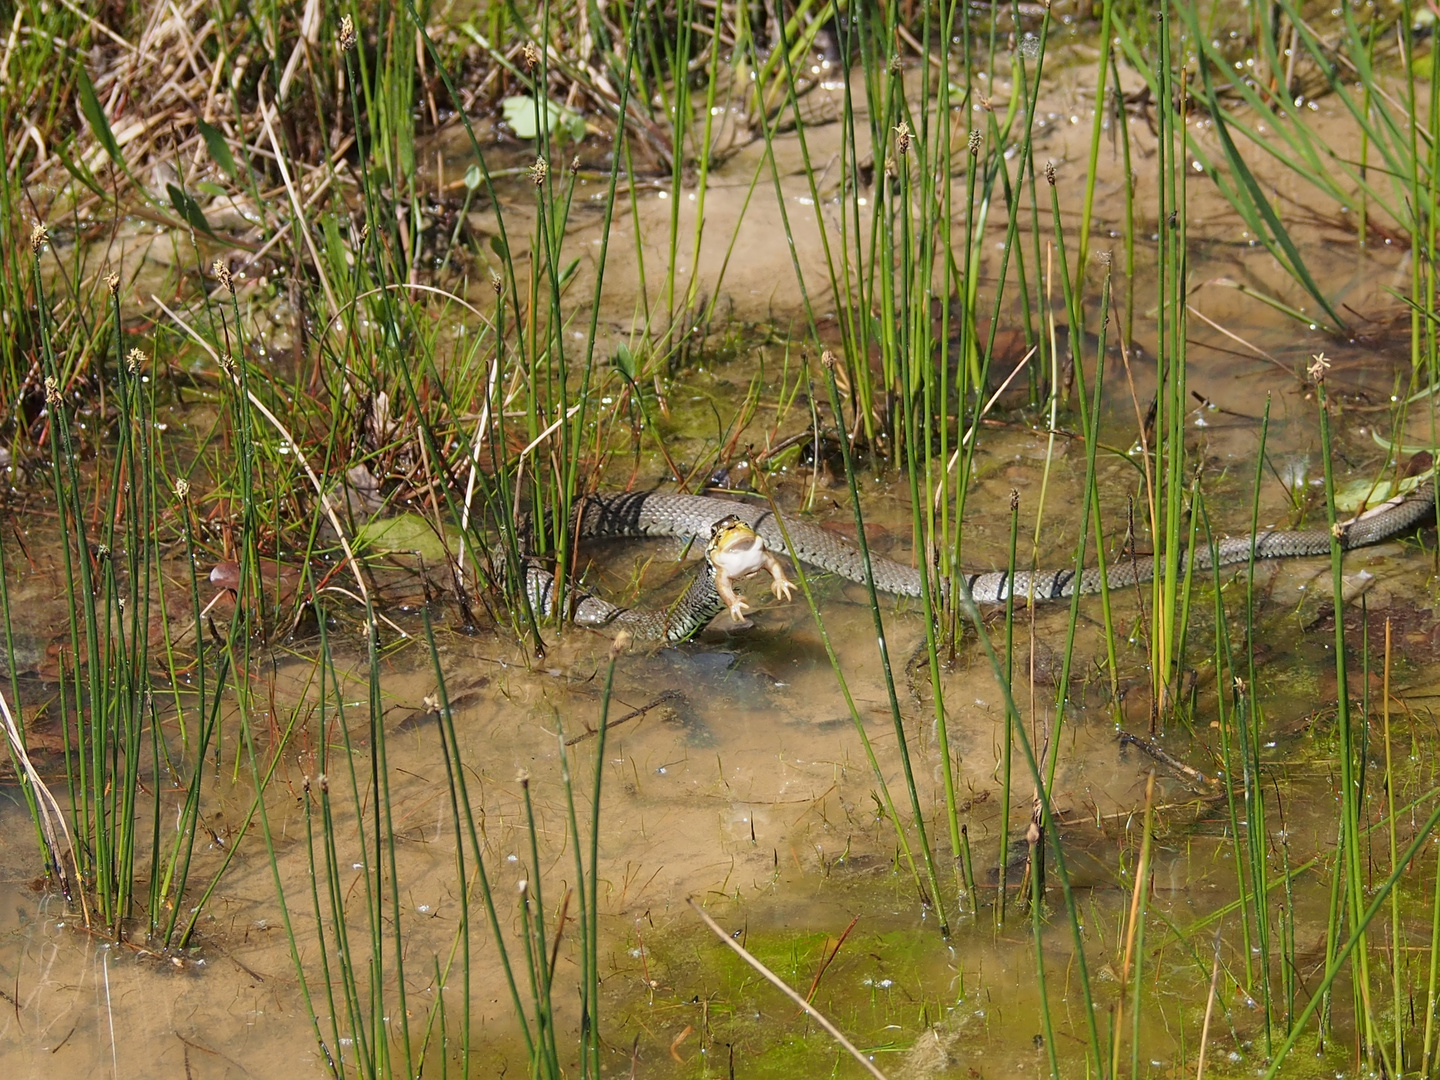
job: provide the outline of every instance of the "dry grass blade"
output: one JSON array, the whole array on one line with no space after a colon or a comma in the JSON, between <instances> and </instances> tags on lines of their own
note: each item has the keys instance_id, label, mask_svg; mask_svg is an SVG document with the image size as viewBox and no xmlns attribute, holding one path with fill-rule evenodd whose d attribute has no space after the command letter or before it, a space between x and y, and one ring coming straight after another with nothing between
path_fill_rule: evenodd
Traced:
<instances>
[{"instance_id":1,"label":"dry grass blade","mask_svg":"<svg viewBox=\"0 0 1440 1080\"><path fill-rule=\"evenodd\" d=\"M324 262L315 247L313 238L305 221L303 205L295 188L272 123L270 106L262 96L259 102L259 109L267 136L274 152L277 166L290 199L297 223L297 231L304 240L332 314L338 314L341 309L325 273Z\"/></svg>"},{"instance_id":2,"label":"dry grass blade","mask_svg":"<svg viewBox=\"0 0 1440 1080\"><path fill-rule=\"evenodd\" d=\"M687 902L713 933L758 973L788 997L818 1024L877 1080L886 1080L885 1076L872 1061L850 1042L838 1028L799 994L745 949L720 926L691 898L687 898Z\"/></svg>"},{"instance_id":3,"label":"dry grass blade","mask_svg":"<svg viewBox=\"0 0 1440 1080\"><path fill-rule=\"evenodd\" d=\"M325 489L300 446L281 421L252 392L244 390L251 404L259 411L292 449L310 481L337 536L345 558L359 589L361 601L369 612L373 610L365 580L338 515ZM221 358L210 345L174 311L152 294L151 300L182 329L206 350L218 364ZM385 621L405 637L410 636L387 618ZM231 378L237 390L241 389L240 379L232 374Z\"/></svg>"},{"instance_id":4,"label":"dry grass blade","mask_svg":"<svg viewBox=\"0 0 1440 1080\"><path fill-rule=\"evenodd\" d=\"M36 793L36 802L40 810L40 823L49 851L50 860L61 881L62 889L67 896L72 895L72 889L62 858L62 846L56 833L56 822L64 841L64 848L70 857L75 869L75 882L83 881L73 845L60 805L31 762L6 698L0 692L0 719L3 723L17 764L32 785ZM73 890L79 894L83 906L85 902L84 889ZM86 924L90 921L87 911Z\"/></svg>"}]
</instances>

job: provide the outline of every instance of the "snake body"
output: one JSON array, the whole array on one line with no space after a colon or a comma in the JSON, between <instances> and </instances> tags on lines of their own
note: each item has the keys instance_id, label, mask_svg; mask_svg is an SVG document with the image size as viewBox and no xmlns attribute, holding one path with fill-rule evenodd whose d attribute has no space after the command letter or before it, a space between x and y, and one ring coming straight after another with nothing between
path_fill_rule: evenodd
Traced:
<instances>
[{"instance_id":1,"label":"snake body","mask_svg":"<svg viewBox=\"0 0 1440 1080\"><path fill-rule=\"evenodd\" d=\"M667 537L705 542L716 522L731 515L755 531L769 549L854 582L866 581L865 559L857 545L831 531L790 516L782 522L770 507L716 497L652 492L592 494L579 501L573 521L577 537ZM972 573L963 578L974 601L997 604L1011 598L1050 601L1145 583L1154 575L1152 558L1124 558L1110 565L1103 577L1099 569ZM695 634L725 607L715 588L715 569L707 559L682 597L664 612L622 608L581 592L574 613L576 621L591 626L618 625L644 640L681 641ZM1228 537L1196 549L1182 564L1206 569L1260 559L1329 555L1332 535L1328 529L1265 530L1254 536ZM1419 493L1391 500L1337 526L1336 535L1344 551L1375 544L1411 530L1435 513L1433 490L1426 484ZM870 562L877 589L894 595L919 596L923 588L920 570L872 553ZM537 610L549 614L555 584L546 571L532 567L526 580Z\"/></svg>"},{"instance_id":2,"label":"snake body","mask_svg":"<svg viewBox=\"0 0 1440 1080\"><path fill-rule=\"evenodd\" d=\"M580 625L592 627L612 627L625 630L641 641L678 643L691 638L726 608L716 586L716 567L707 558L677 601L664 610L620 607L583 590L571 594L574 621ZM554 613L556 591L554 575L542 565L532 561L526 566L526 586L531 604L537 613L548 617Z\"/></svg>"}]
</instances>

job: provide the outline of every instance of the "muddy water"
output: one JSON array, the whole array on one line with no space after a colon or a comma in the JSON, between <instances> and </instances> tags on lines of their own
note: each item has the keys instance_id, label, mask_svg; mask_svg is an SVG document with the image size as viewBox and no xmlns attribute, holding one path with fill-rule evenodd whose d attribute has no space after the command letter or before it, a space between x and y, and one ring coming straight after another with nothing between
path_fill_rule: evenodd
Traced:
<instances>
[{"instance_id":1,"label":"muddy water","mask_svg":"<svg viewBox=\"0 0 1440 1080\"><path fill-rule=\"evenodd\" d=\"M952 938L942 940L876 802L877 785L814 623L802 604L759 603L749 626L716 625L692 645L619 660L611 720L663 701L612 729L604 751L600 902L606 1068L652 1076L726 1075L733 1053L743 1076L815 1074L836 1067L831 1044L701 930L684 900L693 896L802 992L856 916L860 918L819 980L815 1002L894 1076L1044 1073L1032 942L1018 912L1001 928L955 916ZM196 952L171 959L87 936L64 901L35 887L35 848L14 786L0 791L0 1045L7 1078L87 1074L229 1076L324 1072L287 946L270 863L253 831L201 920ZM536 662L502 633L472 637L442 630L439 651L488 866L514 948L517 884L534 876L520 774L528 776L550 924L574 875L559 766L565 753L577 778L592 774L607 637L570 631ZM1247 344L1194 320L1189 384L1211 403L1190 418L1210 509L1220 529L1243 532L1265 398L1271 398L1270 465L1289 484L1311 491L1320 471L1315 405L1292 373L1322 348L1335 358L1331 384L1350 406L1339 456L1347 474L1370 475L1383 454L1368 435L1409 356L1386 339L1340 347L1215 284L1197 289L1191 304ZM1133 864L1151 757L1119 743L1095 658L1103 654L1099 600L1084 600L1071 712L1058 746L1057 796L1102 1020L1114 1008L1126 893L1118 871ZM459 928L453 833L437 724L423 715L437 684L424 648L388 652L381 677L412 1039L441 1000L458 1010L457 984L435 978ZM1262 685L1277 759L1295 762L1285 824L1296 865L1333 841L1328 776L1303 764L1325 748L1308 719L1333 690L1320 600L1329 589L1326 567L1297 561L1261 571ZM1022 561L1063 562L1073 546L1083 455L1002 408L984 435L966 521L966 560L978 570L1004 565L1010 489L1022 492ZM1011 820L1000 820L1001 695L973 646L942 674L951 749L977 876L984 886L1028 817L1031 785L1017 762ZM305 721L279 768L266 813L312 993L321 958L309 888L304 785L327 752L348 893L360 890L366 856L349 802L355 794L336 729ZM1233 897L1235 877L1218 805L1180 775L1161 770L1153 911L1186 928ZM869 613L854 587L822 580L819 608L887 784L907 820L902 768ZM1428 701L1439 656L1424 558L1397 542L1349 557L1346 568L1377 575L1368 606L1401 619L1404 689ZM928 671L907 663L924 634L914 605L887 603L886 635L899 676L898 701L930 835L946 848L941 775ZM747 208L723 292L736 319L765 322L794 312L793 276L773 205ZM1144 1045L1158 1072L1194 1059L1181 1037L1203 1011L1209 971L1171 942L1154 954ZM1359 311L1380 312L1409 280L1404 259L1385 250L1361 253L1334 228L1300 233L1325 291ZM671 389L678 457L699 462L714 438L696 417L733 414L755 373L782 365L775 349L696 369ZM1194 280L1280 281L1275 269L1198 180L1193 188ZM481 1076L526 1068L492 942L476 930L472 1022ZM1017 638L1017 690L1027 729L1039 746L1050 729L1065 611L1022 615ZM210 834L196 872L214 871L245 816L250 794L234 720L206 789ZM676 551L620 545L591 551L596 585L626 600L674 595ZM40 556L10 562L43 695L45 640L62 629L58 567ZM1070 934L1059 917L1042 931L1061 1057L1078 1062L1084 1021ZM1064 162L1081 159L1089 126L1061 80L1038 153L1058 160L1067 201L1080 193ZM911 546L907 488L875 479L863 493L876 547L904 559ZM798 465L778 477L780 498L844 529L851 522L843 488ZM362 673L340 645L352 677L342 696L359 794L368 800L368 722ZM737 155L708 196L709 229L728 238L756 162ZM276 695L278 721L297 703L314 664L301 651L252 674ZM1113 457L1100 464L1107 528L1117 546L1138 473ZM1143 638L1122 633L1123 723L1145 728ZM1134 439L1134 404L1120 364L1109 361L1106 441L1123 449ZM1318 873L1295 906L1301 956L1310 956L1324 926L1326 893ZM1254 1063L1258 1018L1233 1001L1222 1055ZM1204 727L1161 733L1169 752L1203 770L1216 736ZM757 446L804 423L768 398L749 435ZM787 143L784 191L803 242L809 193ZM1273 476L1262 496L1261 523L1294 524L1296 511ZM1117 625L1143 626L1142 597L1115 595ZM666 200L645 196L641 220L669 228ZM1134 397L1148 402L1154 371L1136 358ZM833 152L838 129L812 133L812 159ZM566 992L559 1023L573 1047L573 992ZM561 973L578 971L570 937L558 952ZM1208 668L1200 642L1194 661L1203 702ZM1114 175L1101 179L1102 209L1118 197ZM1135 301L1137 324L1153 304L1140 281ZM611 298L633 296L636 283L615 278ZM591 251L598 238L582 229L569 242ZM939 878L953 898L955 869L942 865ZM1415 720L1406 742L1434 735Z\"/></svg>"}]
</instances>

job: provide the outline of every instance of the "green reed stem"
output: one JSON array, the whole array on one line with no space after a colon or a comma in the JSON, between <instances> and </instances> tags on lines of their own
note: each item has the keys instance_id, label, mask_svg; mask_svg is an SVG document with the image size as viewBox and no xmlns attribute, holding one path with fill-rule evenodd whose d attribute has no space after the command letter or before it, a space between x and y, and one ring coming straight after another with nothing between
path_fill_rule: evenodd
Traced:
<instances>
[{"instance_id":1,"label":"green reed stem","mask_svg":"<svg viewBox=\"0 0 1440 1080\"><path fill-rule=\"evenodd\" d=\"M592 790L590 833L589 893L587 898L589 938L585 943L586 957L582 974L587 981L586 1000L590 1011L582 1028L582 1055L588 1047L590 1058L590 1075L598 1080L601 1074L599 1019L598 921L599 847L601 796L609 713L616 656L612 653L602 694ZM582 1066L582 1080L585 1074Z\"/></svg>"},{"instance_id":2,"label":"green reed stem","mask_svg":"<svg viewBox=\"0 0 1440 1080\"><path fill-rule=\"evenodd\" d=\"M802 562L792 559L796 579L807 602L853 724L880 792L885 812L895 831L897 845L911 873L917 893L923 897L925 892L920 873L902 823L858 708L856 704L811 589L809 579ZM771 498L771 505L787 549L793 550L785 520ZM763 485L760 492L770 497Z\"/></svg>"},{"instance_id":3,"label":"green reed stem","mask_svg":"<svg viewBox=\"0 0 1440 1080\"><path fill-rule=\"evenodd\" d=\"M996 906L999 925L1005 925L1007 901L1007 882L1010 820L1012 798L1014 729L1020 718L1006 708L1000 766L1001 776L1001 801ZM1013 586L1016 571L1020 498L1018 490L1012 489L1010 496L1010 526L1006 580L1012 584L1005 590L1005 617L1004 680L1007 685L1013 685L1014 617L1015 590Z\"/></svg>"},{"instance_id":4,"label":"green reed stem","mask_svg":"<svg viewBox=\"0 0 1440 1080\"><path fill-rule=\"evenodd\" d=\"M77 466L78 458L72 439L65 392L52 340L51 315L40 266L40 243L32 242L34 287L50 421L52 473L69 598L68 609L76 678L77 758L81 766L76 785L81 794L76 832L90 844L89 870L99 906L98 914L107 929L118 935L122 913L116 909L111 822L107 813L108 771L107 677L102 676L100 634L96 616L90 554ZM80 623L84 626L85 659L88 671L89 739L85 737L85 710L80 701Z\"/></svg>"},{"instance_id":5,"label":"green reed stem","mask_svg":"<svg viewBox=\"0 0 1440 1080\"><path fill-rule=\"evenodd\" d=\"M1297 1018L1287 1038L1275 1053L1261 1080L1274 1080L1309 1020L1327 999L1330 987L1358 946L1362 946L1366 930L1373 919L1386 905L1390 891L1396 886L1406 869L1430 840L1430 836L1440 822L1440 802L1422 825L1385 882L1374 893L1369 904L1355 920L1347 939L1332 958L1328 957L1323 977L1311 992L1311 997Z\"/></svg>"},{"instance_id":6,"label":"green reed stem","mask_svg":"<svg viewBox=\"0 0 1440 1080\"><path fill-rule=\"evenodd\" d=\"M1429 1077L1435 1073L1435 1022L1437 1011L1437 1000L1440 996L1440 860L1437 860L1433 885L1434 898L1432 904L1429 949L1430 960L1426 983L1425 1001L1426 1005L1425 1020L1420 1062L1423 1076ZM1393 875L1399 864L1391 869Z\"/></svg>"},{"instance_id":7,"label":"green reed stem","mask_svg":"<svg viewBox=\"0 0 1440 1080\"><path fill-rule=\"evenodd\" d=\"M942 936L948 936L949 925L919 798L903 724L878 596L868 541L866 537L850 441L842 435L839 441L856 529L857 543L865 570L865 580L897 745L916 829ZM835 377L834 365L838 362L832 355L822 361L832 411L842 432L846 430L843 410Z\"/></svg>"},{"instance_id":8,"label":"green reed stem","mask_svg":"<svg viewBox=\"0 0 1440 1080\"><path fill-rule=\"evenodd\" d=\"M1328 405L1324 382L1324 363L1317 359L1314 374L1320 421L1320 438L1325 479L1327 520L1331 530L1332 597L1335 616L1335 659L1341 793L1340 798L1348 925L1360 948L1355 975L1356 990L1363 998L1359 1005L1364 1017L1364 1043L1367 1055L1373 1051L1377 1041L1369 1003L1368 955L1364 935L1358 924L1364 900L1359 823L1362 798L1355 766L1354 730L1351 717L1347 677L1348 664L1345 652L1344 615L1343 547L1335 502L1335 487Z\"/></svg>"},{"instance_id":9,"label":"green reed stem","mask_svg":"<svg viewBox=\"0 0 1440 1080\"><path fill-rule=\"evenodd\" d=\"M1086 467L1080 518L1081 525L1077 533L1073 566L1076 581L1083 575L1089 533L1086 524L1094 519L1098 530L1095 505L1098 500L1098 485L1096 481L1096 460L1099 443L1098 430L1104 382L1105 343L1109 317L1110 284L1108 275L1102 282L1101 322L1092 397L1088 413L1082 412L1086 426ZM1066 714L1082 590L1076 587L1072 592L1056 700L1055 717L1047 747L1045 793L1053 792L1061 742L1062 725ZM1083 376L1077 359L1076 370L1080 398L1084 397ZM1113 632L1108 636L1113 646ZM1099 565L1104 568L1103 558Z\"/></svg>"},{"instance_id":10,"label":"green reed stem","mask_svg":"<svg viewBox=\"0 0 1440 1080\"><path fill-rule=\"evenodd\" d=\"M1041 843L1048 836L1055 859L1057 876L1061 884L1074 951L1076 982L1081 992L1090 1053L1095 1067L1103 1077L1105 1057L1102 1051L1087 960L1085 954L1079 916L1054 815L1051 795L1043 780L1040 763L1034 751L1024 724L1016 723L1014 730L1037 795L1040 813ZM955 588L965 615L972 625L1005 700L1006 709L1019 716L1010 683L1004 676L1004 669L985 628L982 617L965 578L957 578ZM1037 936L1034 946L1039 949L1042 943Z\"/></svg>"},{"instance_id":11,"label":"green reed stem","mask_svg":"<svg viewBox=\"0 0 1440 1080\"><path fill-rule=\"evenodd\" d=\"M1135 930L1134 972L1127 972L1132 990L1131 1011L1131 1080L1140 1080L1140 1066L1143 980L1143 968L1145 953L1145 935L1150 887L1149 877L1153 829L1155 776L1152 770L1148 778L1140 858L1137 868L1135 885L1138 901Z\"/></svg>"},{"instance_id":12,"label":"green reed stem","mask_svg":"<svg viewBox=\"0 0 1440 1080\"><path fill-rule=\"evenodd\" d=\"M1385 754L1385 786L1390 864L1392 873L1399 868L1395 790L1397 779L1393 766L1391 735L1390 682L1392 666L1392 622L1386 617L1382 701L1383 727ZM1402 973L1406 954L1404 929L1400 912L1400 890L1398 886L1392 891L1391 910L1392 1011L1394 1042L1392 1062L1395 1067L1403 1072L1405 1059L1403 1042Z\"/></svg>"}]
</instances>

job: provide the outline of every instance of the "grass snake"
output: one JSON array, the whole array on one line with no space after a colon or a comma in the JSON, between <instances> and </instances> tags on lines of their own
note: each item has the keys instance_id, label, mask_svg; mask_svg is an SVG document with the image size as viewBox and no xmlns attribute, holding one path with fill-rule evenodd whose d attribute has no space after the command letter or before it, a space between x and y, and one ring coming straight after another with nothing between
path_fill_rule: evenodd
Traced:
<instances>
[{"instance_id":1,"label":"grass snake","mask_svg":"<svg viewBox=\"0 0 1440 1080\"><path fill-rule=\"evenodd\" d=\"M684 594L664 611L619 607L583 591L574 594L574 619L583 625L625 628L638 640L682 642L700 631L716 615L728 609L737 620L743 608L732 582L759 570L770 573L776 594L788 597L789 584L770 552L777 552L855 582L865 582L865 561L857 545L832 531L787 515L783 529L771 507L715 497L650 491L589 495L578 501L573 522L578 538L667 537L707 542L706 558ZM971 573L963 578L978 603L1000 603L1010 598L1050 601L1143 583L1153 576L1153 560L1147 556L1116 561L1102 575L1098 569ZM1189 560L1197 570L1236 564L1250 560L1329 555L1332 534L1329 529L1266 530L1254 536L1226 537L1197 548ZM1426 484L1419 493L1398 497L1335 527L1343 551L1375 544L1415 528L1434 514L1434 493ZM920 596L922 584L920 570L873 553L870 560L877 589L894 595ZM554 581L549 573L533 563L527 572L527 588L537 611L549 615L553 607Z\"/></svg>"}]
</instances>

